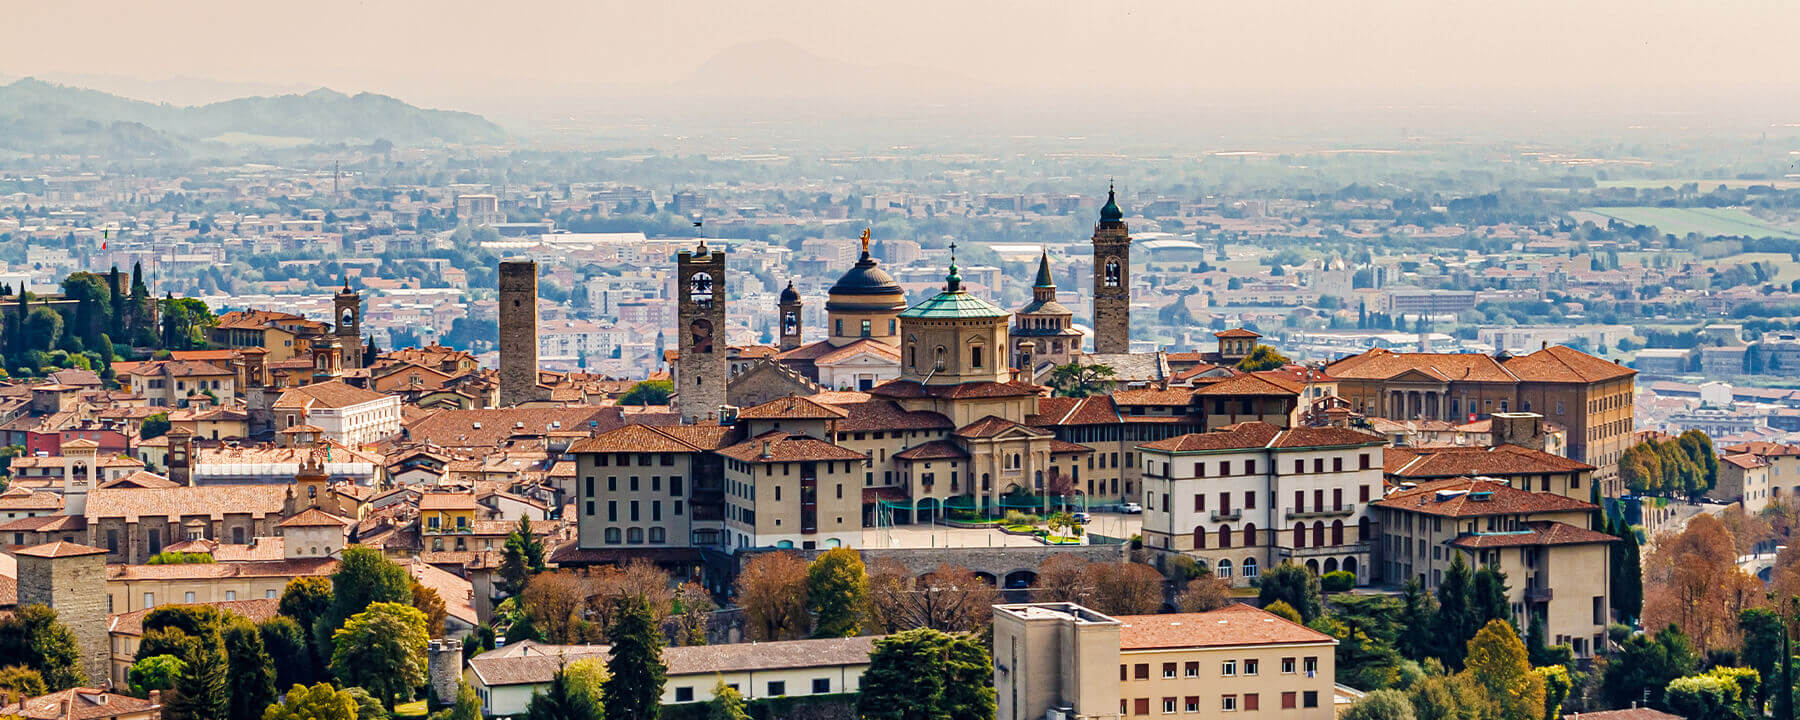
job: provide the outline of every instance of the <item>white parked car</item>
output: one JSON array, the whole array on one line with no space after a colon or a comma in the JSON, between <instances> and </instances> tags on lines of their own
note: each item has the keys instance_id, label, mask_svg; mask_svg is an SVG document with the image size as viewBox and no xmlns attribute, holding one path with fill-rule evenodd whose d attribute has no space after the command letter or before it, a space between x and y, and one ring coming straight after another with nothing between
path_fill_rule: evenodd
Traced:
<instances>
[{"instance_id":1,"label":"white parked car","mask_svg":"<svg viewBox=\"0 0 1800 720\"><path fill-rule=\"evenodd\" d=\"M1127 502L1122 504L1121 508L1121 512L1127 514L1141 514L1143 511L1143 507L1139 504L1135 502Z\"/></svg>"}]
</instances>

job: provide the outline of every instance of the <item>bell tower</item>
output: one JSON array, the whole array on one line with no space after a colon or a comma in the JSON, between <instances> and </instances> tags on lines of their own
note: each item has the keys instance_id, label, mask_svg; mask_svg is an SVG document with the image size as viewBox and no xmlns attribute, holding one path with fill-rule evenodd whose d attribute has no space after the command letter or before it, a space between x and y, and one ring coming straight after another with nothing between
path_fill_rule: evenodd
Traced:
<instances>
[{"instance_id":1,"label":"bell tower","mask_svg":"<svg viewBox=\"0 0 1800 720\"><path fill-rule=\"evenodd\" d=\"M720 407L726 404L726 382L728 378L725 301L726 255L722 250L710 249L702 239L695 251L679 251L677 278L679 340L675 374L675 399L683 422L690 423L716 418Z\"/></svg>"},{"instance_id":2,"label":"bell tower","mask_svg":"<svg viewBox=\"0 0 1800 720\"><path fill-rule=\"evenodd\" d=\"M1109 184L1108 199L1102 210L1092 238L1094 272L1093 295L1093 321L1096 353L1128 353L1130 346L1130 235L1121 210L1117 204L1113 187Z\"/></svg>"},{"instance_id":3,"label":"bell tower","mask_svg":"<svg viewBox=\"0 0 1800 720\"><path fill-rule=\"evenodd\" d=\"M802 343L801 327L802 307L801 297L790 279L788 286L782 291L778 305L779 329L779 339L778 348L783 351L799 348Z\"/></svg>"},{"instance_id":4,"label":"bell tower","mask_svg":"<svg viewBox=\"0 0 1800 720\"><path fill-rule=\"evenodd\" d=\"M334 297L334 333L337 337L342 357L342 367L349 369L362 368L363 348L360 323L362 308L359 294L350 288L346 277L344 285Z\"/></svg>"}]
</instances>

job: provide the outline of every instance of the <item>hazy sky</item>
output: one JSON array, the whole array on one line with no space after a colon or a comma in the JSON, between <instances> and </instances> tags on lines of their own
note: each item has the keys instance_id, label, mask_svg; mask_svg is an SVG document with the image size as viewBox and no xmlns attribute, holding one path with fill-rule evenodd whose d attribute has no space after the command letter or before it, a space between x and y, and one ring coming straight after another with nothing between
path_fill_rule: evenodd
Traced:
<instances>
[{"instance_id":1,"label":"hazy sky","mask_svg":"<svg viewBox=\"0 0 1800 720\"><path fill-rule=\"evenodd\" d=\"M0 75L110 75L152 80L183 76L273 86L373 90L428 104L449 104L490 93L551 100L577 89L624 84L659 87L680 81L720 51L747 42L783 41L832 61L939 78L951 73L999 91L1067 93L1105 87L1119 92L1280 94L1319 89L1606 92L1622 97L1668 98L1694 92L1794 92L1793 31L1800 26L1800 2L1733 0L1290 0L1110 2L931 0L728 1L666 0L352 2L343 0L154 2L3 0L8 36L0 45Z\"/></svg>"}]
</instances>

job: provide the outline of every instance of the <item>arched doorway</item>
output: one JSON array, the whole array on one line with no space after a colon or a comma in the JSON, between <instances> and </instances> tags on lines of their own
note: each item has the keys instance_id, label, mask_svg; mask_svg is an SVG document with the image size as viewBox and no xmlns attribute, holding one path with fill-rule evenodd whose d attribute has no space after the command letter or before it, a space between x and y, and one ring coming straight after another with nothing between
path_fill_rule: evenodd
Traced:
<instances>
[{"instance_id":1,"label":"arched doorway","mask_svg":"<svg viewBox=\"0 0 1800 720\"><path fill-rule=\"evenodd\" d=\"M1357 576L1358 583L1361 584L1361 577L1358 571L1358 564L1355 557L1349 557L1344 560L1342 568L1345 571Z\"/></svg>"},{"instance_id":2,"label":"arched doorway","mask_svg":"<svg viewBox=\"0 0 1800 720\"><path fill-rule=\"evenodd\" d=\"M1305 563L1307 570L1315 575L1319 574L1319 567L1316 559L1308 559Z\"/></svg>"},{"instance_id":3,"label":"arched doorway","mask_svg":"<svg viewBox=\"0 0 1800 720\"><path fill-rule=\"evenodd\" d=\"M1327 558L1323 565L1323 569L1324 573L1329 573L1337 571L1338 567L1338 560L1335 558Z\"/></svg>"}]
</instances>

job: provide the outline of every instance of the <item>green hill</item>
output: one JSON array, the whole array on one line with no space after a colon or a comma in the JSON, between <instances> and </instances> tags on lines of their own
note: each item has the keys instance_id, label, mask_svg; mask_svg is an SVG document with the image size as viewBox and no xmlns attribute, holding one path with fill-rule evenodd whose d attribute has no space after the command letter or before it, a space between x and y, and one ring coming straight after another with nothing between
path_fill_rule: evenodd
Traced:
<instances>
[{"instance_id":1,"label":"green hill","mask_svg":"<svg viewBox=\"0 0 1800 720\"><path fill-rule=\"evenodd\" d=\"M171 156L203 149L222 136L297 138L319 143L365 144L382 138L401 146L440 143L477 144L500 142L506 138L503 129L477 115L461 112L423 109L387 96L365 93L352 96L325 89L298 95L244 98L190 107L144 102L96 91L53 84L27 78L0 87L0 148L24 153L65 152Z\"/></svg>"}]
</instances>

